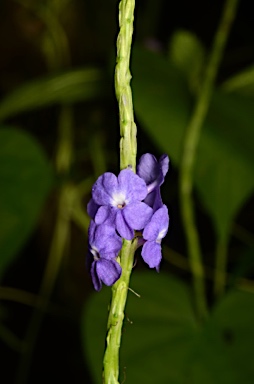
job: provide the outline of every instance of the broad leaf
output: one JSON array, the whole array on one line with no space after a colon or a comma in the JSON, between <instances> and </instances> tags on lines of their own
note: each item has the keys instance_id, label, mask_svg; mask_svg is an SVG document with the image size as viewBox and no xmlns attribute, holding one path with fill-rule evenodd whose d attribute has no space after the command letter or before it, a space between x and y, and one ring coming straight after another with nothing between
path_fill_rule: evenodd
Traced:
<instances>
[{"instance_id":1,"label":"broad leaf","mask_svg":"<svg viewBox=\"0 0 254 384\"><path fill-rule=\"evenodd\" d=\"M86 69L80 69L54 75L47 76L44 78L38 80L34 80L20 87L5 97L0 104L0 120L3 120L15 114L26 111L47 106L58 103L61 104L65 103L68 104L80 101L89 100L94 98L103 96L108 88L108 83L103 72L99 69L95 68L90 68Z\"/></svg>"},{"instance_id":2,"label":"broad leaf","mask_svg":"<svg viewBox=\"0 0 254 384\"><path fill-rule=\"evenodd\" d=\"M186 82L183 77L182 72L179 70L167 60L157 54L140 49L134 50L132 67L133 79L133 90L135 111L143 127L151 137L155 144L168 153L174 162L179 162L184 130L188 122L191 111L191 99Z\"/></svg>"},{"instance_id":3,"label":"broad leaf","mask_svg":"<svg viewBox=\"0 0 254 384\"><path fill-rule=\"evenodd\" d=\"M254 382L253 348L254 338L253 330L254 314L254 294L238 291L232 291L227 294L215 308L210 318L205 326L201 335L197 340L193 353L195 360L191 366L191 383L196 384L200 384L204 383L211 384L237 384L241 383L250 384Z\"/></svg>"},{"instance_id":4,"label":"broad leaf","mask_svg":"<svg viewBox=\"0 0 254 384\"><path fill-rule=\"evenodd\" d=\"M146 273L133 273L130 287L142 296L139 298L129 291L126 313L126 318L123 327L123 341L121 351L120 368L121 382L126 375L127 382L133 383L140 382L150 384L155 382L162 383L173 383L183 379L184 372L182 368L188 356L193 336L196 330L196 326L189 296L186 287L170 275L157 274L153 271ZM85 309L82 322L84 347L93 378L96 384L101 382L101 371L103 354L105 343L107 308L111 291L103 288L102 292L93 296Z\"/></svg>"},{"instance_id":5,"label":"broad leaf","mask_svg":"<svg viewBox=\"0 0 254 384\"><path fill-rule=\"evenodd\" d=\"M196 92L199 88L205 57L205 52L204 48L201 43L196 36L192 33L186 30L177 30L172 36L170 41L169 48L169 57L171 62L175 64L176 67L182 70L186 77L190 86L190 89Z\"/></svg>"},{"instance_id":6,"label":"broad leaf","mask_svg":"<svg viewBox=\"0 0 254 384\"><path fill-rule=\"evenodd\" d=\"M254 97L254 67L252 66L248 68L247 68L239 73L238 73L227 80L222 84L222 89L228 92L232 92L241 95Z\"/></svg>"},{"instance_id":7,"label":"broad leaf","mask_svg":"<svg viewBox=\"0 0 254 384\"><path fill-rule=\"evenodd\" d=\"M1 182L0 193L0 278L3 272L12 261L15 255L30 234L36 223L46 197L52 184L52 174L50 166L39 144L28 134L21 130L10 128L0 128L0 178Z\"/></svg>"},{"instance_id":8,"label":"broad leaf","mask_svg":"<svg viewBox=\"0 0 254 384\"><path fill-rule=\"evenodd\" d=\"M123 338L121 347L120 370L120 382L143 383L152 384L156 383L169 384L239 384L239 382L250 384L254 382L254 370L252 354L254 339L253 329L254 315L254 295L238 291L232 291L225 295L212 312L211 316L203 326L198 327L195 321L188 292L182 283L169 275L157 274L153 271L146 273L134 272L131 282L131 288L141 295L141 298L136 297L130 291L126 310L126 318L123 328ZM102 364L106 333L107 306L110 298L110 290L104 288L101 292L93 295L85 308L82 319L82 328L84 351L95 384L102 383Z\"/></svg>"},{"instance_id":9,"label":"broad leaf","mask_svg":"<svg viewBox=\"0 0 254 384\"><path fill-rule=\"evenodd\" d=\"M254 117L254 112L252 104L250 100L241 98L237 96L224 94L217 91L214 95L211 105L202 133L200 144L198 149L195 173L195 183L202 197L204 203L214 221L215 227L219 236L225 239L230 231L232 221L243 203L250 195L254 187L254 171L253 167L254 155L253 147L254 139L253 123Z\"/></svg>"},{"instance_id":10,"label":"broad leaf","mask_svg":"<svg viewBox=\"0 0 254 384\"><path fill-rule=\"evenodd\" d=\"M203 128L196 159L194 181L203 200L205 207L212 216L216 230L220 237L224 238L228 236L231 221L243 203L253 190L254 186L253 154L254 132L253 128L254 114L253 104L251 100L234 95L230 95L216 91L214 95L208 115ZM133 69L134 102L136 113L144 128L158 147L169 155L173 162L179 165L185 128L190 117L191 109L191 101L186 85L180 75L173 66L157 54L136 50L134 54Z\"/></svg>"}]
</instances>

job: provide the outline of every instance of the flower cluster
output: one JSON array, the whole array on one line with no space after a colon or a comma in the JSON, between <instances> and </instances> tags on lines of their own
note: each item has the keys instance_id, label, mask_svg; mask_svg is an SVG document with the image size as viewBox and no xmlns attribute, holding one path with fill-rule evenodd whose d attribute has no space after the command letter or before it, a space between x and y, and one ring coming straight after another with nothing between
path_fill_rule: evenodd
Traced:
<instances>
[{"instance_id":1,"label":"flower cluster","mask_svg":"<svg viewBox=\"0 0 254 384\"><path fill-rule=\"evenodd\" d=\"M117 261L117 257L122 245L122 238L129 240L133 239L135 235L135 231L142 231L142 236L139 240L138 245L143 245L141 255L150 268L155 268L159 271L159 266L162 258L161 251L161 241L165 236L167 232L169 223L169 217L167 208L162 201L160 191L160 187L163 182L169 166L169 159L167 155L163 155L158 161L152 154L146 154L141 157L138 165L136 174L129 168L123 170L119 173L118 177L112 173L107 172L100 176L92 187L92 198L89 202L87 208L88 213L92 220L89 229L89 249L88 264L91 274L93 283L96 290L100 290L103 283L110 286L116 282L121 275L121 267Z\"/></svg>"}]
</instances>

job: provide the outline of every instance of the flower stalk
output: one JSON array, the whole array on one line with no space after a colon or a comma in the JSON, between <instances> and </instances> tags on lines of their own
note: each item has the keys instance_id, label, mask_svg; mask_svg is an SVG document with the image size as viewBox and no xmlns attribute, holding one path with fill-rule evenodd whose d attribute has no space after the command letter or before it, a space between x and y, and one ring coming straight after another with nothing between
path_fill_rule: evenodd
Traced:
<instances>
[{"instance_id":1,"label":"flower stalk","mask_svg":"<svg viewBox=\"0 0 254 384\"><path fill-rule=\"evenodd\" d=\"M202 262L201 252L198 233L195 221L193 197L192 198L193 182L193 173L196 155L202 127L208 110L211 99L215 81L219 66L230 30L236 11L238 0L226 0L220 22L215 37L210 57L208 62L202 87L200 91L192 117L186 130L185 138L183 146L183 154L180 169L180 193L182 216L186 234L188 251L190 259L190 264L193 276L193 282L196 301L196 308L199 319L204 319L207 314L207 306L205 294L204 273Z\"/></svg>"},{"instance_id":2,"label":"flower stalk","mask_svg":"<svg viewBox=\"0 0 254 384\"><path fill-rule=\"evenodd\" d=\"M120 142L120 170L131 166L134 173L136 168L136 154L137 150L136 133L136 125L134 121L133 105L132 100L132 93L130 85L131 75L129 67L132 40L135 0L121 0L119 6L119 25L120 29L117 40L117 54L115 72L115 90L117 99L119 106Z\"/></svg>"},{"instance_id":3,"label":"flower stalk","mask_svg":"<svg viewBox=\"0 0 254 384\"><path fill-rule=\"evenodd\" d=\"M122 0L119 4L119 25L120 29L117 41L117 55L115 73L115 90L117 99L119 106L120 140L120 169L122 170L130 166L133 172L136 172L136 153L137 149L136 134L136 126L134 120L132 97L132 93L130 85L131 76L129 66L132 40L135 0ZM119 370L119 352L121 340L122 327L124 318L124 311L127 298L130 277L133 265L134 255L137 245L137 240L135 237L132 241L123 239L123 245L119 257L122 270L122 274L119 280L112 286L112 297L108 320L107 329L106 347L103 364L103 382L106 384L118 384Z\"/></svg>"}]
</instances>

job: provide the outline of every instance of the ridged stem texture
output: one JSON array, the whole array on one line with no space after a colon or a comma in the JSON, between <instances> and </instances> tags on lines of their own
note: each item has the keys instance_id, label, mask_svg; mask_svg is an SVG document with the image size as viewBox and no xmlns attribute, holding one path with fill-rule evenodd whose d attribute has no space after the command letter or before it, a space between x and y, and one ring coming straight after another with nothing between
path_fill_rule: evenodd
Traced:
<instances>
[{"instance_id":1,"label":"ridged stem texture","mask_svg":"<svg viewBox=\"0 0 254 384\"><path fill-rule=\"evenodd\" d=\"M129 68L133 29L133 25L135 1L131 0L122 0L119 4L119 25L120 29L117 41L117 56L115 72L115 89L119 107L120 133L120 170L130 167L135 173L136 167L136 126L134 120L132 94L130 84L131 76ZM123 245L119 257L120 262L122 269L122 274L119 280L112 286L112 297L108 320L107 329L106 347L103 364L104 368L103 373L103 382L106 384L119 384L119 354L121 339L122 328L124 317L124 311L127 298L130 276L132 270L137 241L135 238L131 241L123 240Z\"/></svg>"}]
</instances>

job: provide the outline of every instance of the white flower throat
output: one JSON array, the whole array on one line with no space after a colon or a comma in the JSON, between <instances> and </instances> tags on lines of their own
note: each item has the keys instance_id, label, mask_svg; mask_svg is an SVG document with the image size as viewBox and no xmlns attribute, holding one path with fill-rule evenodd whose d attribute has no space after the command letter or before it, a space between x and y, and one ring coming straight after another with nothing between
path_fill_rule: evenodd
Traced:
<instances>
[{"instance_id":1,"label":"white flower throat","mask_svg":"<svg viewBox=\"0 0 254 384\"><path fill-rule=\"evenodd\" d=\"M121 193L114 193L112 196L112 205L118 208L118 209L122 209L126 206L127 202L127 200L125 194L124 194L120 192Z\"/></svg>"}]
</instances>

